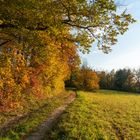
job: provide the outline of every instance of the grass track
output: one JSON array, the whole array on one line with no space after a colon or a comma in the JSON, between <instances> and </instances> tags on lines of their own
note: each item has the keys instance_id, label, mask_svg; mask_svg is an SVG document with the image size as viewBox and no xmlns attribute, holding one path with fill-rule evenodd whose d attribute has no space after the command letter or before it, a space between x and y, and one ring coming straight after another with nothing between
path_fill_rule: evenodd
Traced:
<instances>
[{"instance_id":1,"label":"grass track","mask_svg":"<svg viewBox=\"0 0 140 140\"><path fill-rule=\"evenodd\" d=\"M65 92L67 93L63 93L46 101L47 105L43 106L42 108L38 109L38 111L33 112L28 116L19 122L13 125L11 126L13 127L9 126L12 128L9 128L5 131L4 129L2 133L0 130L0 140L21 140L23 136L24 136L31 132L36 130L36 127L42 123L55 109L64 104L66 100L70 94L70 92Z\"/></svg>"},{"instance_id":2,"label":"grass track","mask_svg":"<svg viewBox=\"0 0 140 140\"><path fill-rule=\"evenodd\" d=\"M110 91L99 91L95 93L83 92L79 92L78 94L78 98L69 107L65 112L57 125L50 134L46 134L46 136L45 140L140 140L140 95L120 92Z\"/></svg>"}]
</instances>

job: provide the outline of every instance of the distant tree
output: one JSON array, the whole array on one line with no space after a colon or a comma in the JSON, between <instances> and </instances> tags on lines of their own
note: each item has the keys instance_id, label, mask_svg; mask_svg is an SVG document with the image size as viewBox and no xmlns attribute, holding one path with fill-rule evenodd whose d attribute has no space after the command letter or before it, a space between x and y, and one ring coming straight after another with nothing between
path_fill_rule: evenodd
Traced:
<instances>
[{"instance_id":1,"label":"distant tree","mask_svg":"<svg viewBox=\"0 0 140 140\"><path fill-rule=\"evenodd\" d=\"M110 73L109 75L110 79L110 89L114 89L114 82L115 70L113 69Z\"/></svg>"},{"instance_id":2,"label":"distant tree","mask_svg":"<svg viewBox=\"0 0 140 140\"><path fill-rule=\"evenodd\" d=\"M114 85L115 89L119 90L123 90L123 86L126 80L127 80L127 76L125 72L122 70L118 70L115 75L114 81Z\"/></svg>"},{"instance_id":3,"label":"distant tree","mask_svg":"<svg viewBox=\"0 0 140 140\"><path fill-rule=\"evenodd\" d=\"M135 81L136 79L135 84L135 88L137 92L140 92L140 68L136 70L134 70L135 76Z\"/></svg>"},{"instance_id":4,"label":"distant tree","mask_svg":"<svg viewBox=\"0 0 140 140\"><path fill-rule=\"evenodd\" d=\"M133 91L134 83L134 76L133 72L129 69L121 69L117 71L114 78L114 88L118 90Z\"/></svg>"},{"instance_id":5,"label":"distant tree","mask_svg":"<svg viewBox=\"0 0 140 140\"><path fill-rule=\"evenodd\" d=\"M91 91L89 90L94 90L99 88L99 79L96 72L90 68L86 66L87 67L83 66L82 67L78 73L77 74L74 80L73 80L75 87L77 87L79 89L87 90Z\"/></svg>"},{"instance_id":6,"label":"distant tree","mask_svg":"<svg viewBox=\"0 0 140 140\"><path fill-rule=\"evenodd\" d=\"M102 72L98 72L98 75L100 79L99 84L101 89L108 89L109 88L107 83L107 79L106 76L107 78L107 73L104 71L100 71Z\"/></svg>"},{"instance_id":7,"label":"distant tree","mask_svg":"<svg viewBox=\"0 0 140 140\"><path fill-rule=\"evenodd\" d=\"M99 84L101 89L114 89L114 75L115 73L113 69L111 72L101 71L103 72L98 72L98 75L100 79Z\"/></svg>"}]
</instances>

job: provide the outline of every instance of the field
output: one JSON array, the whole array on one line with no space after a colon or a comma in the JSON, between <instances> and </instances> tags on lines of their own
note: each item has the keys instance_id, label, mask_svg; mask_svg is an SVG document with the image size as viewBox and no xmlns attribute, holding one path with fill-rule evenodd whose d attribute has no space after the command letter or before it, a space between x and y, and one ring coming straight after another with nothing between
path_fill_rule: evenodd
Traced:
<instances>
[{"instance_id":1,"label":"field","mask_svg":"<svg viewBox=\"0 0 140 140\"><path fill-rule=\"evenodd\" d=\"M78 97L68 108L62 116L58 123L52 131L51 133L47 134L45 140L140 140L140 95L136 94L132 94L123 92L105 91L99 91L94 93L86 92L78 92Z\"/></svg>"}]
</instances>

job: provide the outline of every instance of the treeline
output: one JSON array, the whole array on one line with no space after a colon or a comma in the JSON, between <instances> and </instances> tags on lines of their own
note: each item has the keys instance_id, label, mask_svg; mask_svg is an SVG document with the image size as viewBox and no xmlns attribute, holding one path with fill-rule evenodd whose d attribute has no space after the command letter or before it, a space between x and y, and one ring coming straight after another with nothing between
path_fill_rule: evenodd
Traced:
<instances>
[{"instance_id":1,"label":"treeline","mask_svg":"<svg viewBox=\"0 0 140 140\"><path fill-rule=\"evenodd\" d=\"M100 79L99 84L101 89L107 89L114 90L125 91L136 92L140 92L140 69L135 70L127 69L120 69L116 71L112 70L113 71L109 72L104 71L98 72L98 76Z\"/></svg>"},{"instance_id":2,"label":"treeline","mask_svg":"<svg viewBox=\"0 0 140 140\"><path fill-rule=\"evenodd\" d=\"M52 96L64 90L64 81L68 79L71 74L80 65L80 61L77 50L79 50L85 53L89 51L93 43L96 42L99 49L106 53L111 52L111 45L117 44L117 37L119 34L123 34L127 31L129 24L135 22L131 15L124 12L117 14L117 7L114 1L110 0L97 0L93 1L81 0L13 0L0 0L0 76L0 111L9 108L25 107L26 103L37 101L38 102L42 99ZM81 80L82 78L79 74L77 77ZM95 75L89 70L90 75ZM84 85L87 81L82 81ZM79 89L82 86L78 84Z\"/></svg>"},{"instance_id":3,"label":"treeline","mask_svg":"<svg viewBox=\"0 0 140 140\"><path fill-rule=\"evenodd\" d=\"M127 69L120 69L116 71L115 70L109 71L111 72L105 71L96 71L87 66L84 66L84 65L76 71L75 71L71 74L70 79L65 82L65 86L68 87L73 87L78 89L79 90L93 91L99 89L103 89L114 90L132 92L140 92L140 69L135 70Z\"/></svg>"}]
</instances>

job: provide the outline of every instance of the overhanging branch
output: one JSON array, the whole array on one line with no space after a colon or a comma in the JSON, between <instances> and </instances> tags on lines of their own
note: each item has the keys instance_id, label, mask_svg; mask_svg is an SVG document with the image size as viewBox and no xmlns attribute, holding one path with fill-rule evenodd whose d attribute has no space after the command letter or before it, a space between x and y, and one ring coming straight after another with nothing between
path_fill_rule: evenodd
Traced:
<instances>
[{"instance_id":1,"label":"overhanging branch","mask_svg":"<svg viewBox=\"0 0 140 140\"><path fill-rule=\"evenodd\" d=\"M6 24L2 23L4 24L0 24L0 29L12 28L19 29L21 27L16 25L10 24ZM43 31L48 29L48 27L46 26L42 27L36 26L38 27L33 27L27 26L29 27L22 26L26 29L31 30L36 30L40 31L38 30Z\"/></svg>"}]
</instances>

